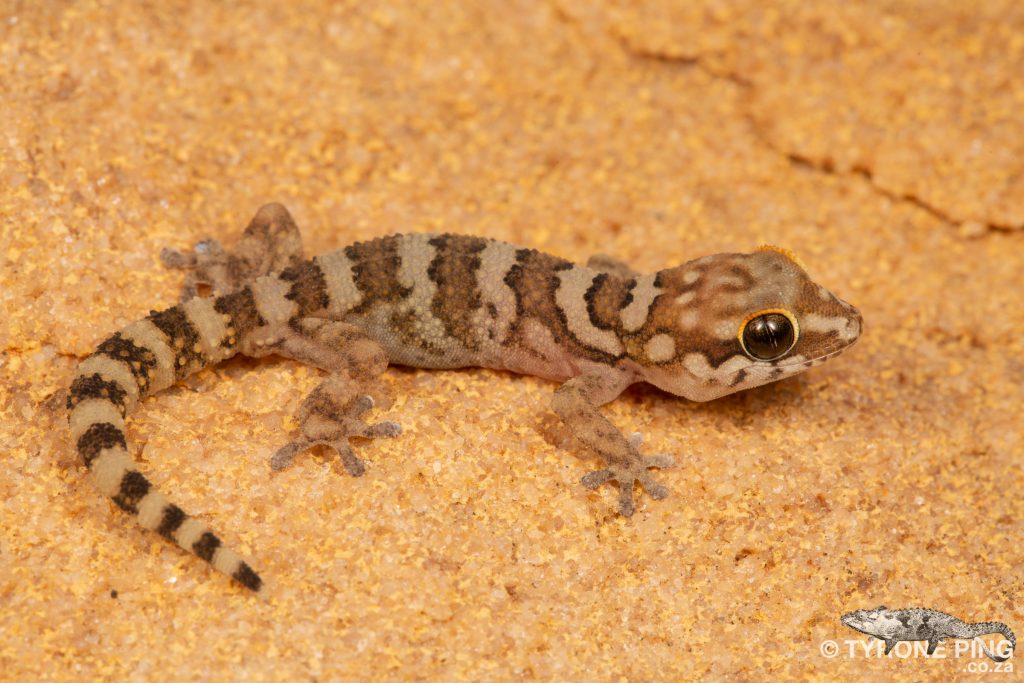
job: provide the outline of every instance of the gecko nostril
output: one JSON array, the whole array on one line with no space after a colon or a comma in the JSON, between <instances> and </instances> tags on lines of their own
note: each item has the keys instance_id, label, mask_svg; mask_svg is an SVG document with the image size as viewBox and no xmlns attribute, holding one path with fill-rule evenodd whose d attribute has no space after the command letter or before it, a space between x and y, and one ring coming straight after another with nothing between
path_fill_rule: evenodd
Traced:
<instances>
[{"instance_id":1,"label":"gecko nostril","mask_svg":"<svg viewBox=\"0 0 1024 683\"><path fill-rule=\"evenodd\" d=\"M847 322L847 327L855 323L858 329L862 327L863 318L861 312L854 306L844 301L840 300L847 310L850 317Z\"/></svg>"}]
</instances>

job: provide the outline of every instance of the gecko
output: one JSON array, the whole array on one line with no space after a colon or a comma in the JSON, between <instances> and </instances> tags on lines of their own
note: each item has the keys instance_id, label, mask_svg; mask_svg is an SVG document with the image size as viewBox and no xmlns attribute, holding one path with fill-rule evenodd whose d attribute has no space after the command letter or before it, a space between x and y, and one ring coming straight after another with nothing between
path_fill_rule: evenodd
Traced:
<instances>
[{"instance_id":1,"label":"gecko","mask_svg":"<svg viewBox=\"0 0 1024 683\"><path fill-rule=\"evenodd\" d=\"M232 251L209 239L186 251L162 250L163 265L186 270L180 303L131 323L99 344L78 366L66 398L71 438L96 487L144 528L153 530L256 593L266 590L260 574L202 521L186 513L153 485L130 455L125 435L125 417L141 400L237 353L256 358L274 354L318 368L327 374L297 408L297 434L270 457L271 470L283 470L299 454L316 445L329 447L349 474L359 477L366 469L348 439L399 436L401 427L393 421L370 423L364 418L374 403L367 390L390 363L434 370L482 366L559 382L550 405L582 446L599 455L605 466L582 477L581 484L591 490L613 480L618 488L618 513L629 518L635 511L634 488L638 483L652 499L664 499L669 492L648 470L673 466L671 455L642 453L639 433L626 437L599 410L634 383L645 382L686 400L705 401L788 377L834 358L857 340L863 323L858 310L812 280L793 253L768 246L751 253L706 256L672 268L642 275L609 256L595 255L584 266L538 251L480 237L451 234L399 234L361 242L306 260L299 230L286 208L276 203L261 207Z\"/></svg>"},{"instance_id":2,"label":"gecko","mask_svg":"<svg viewBox=\"0 0 1024 683\"><path fill-rule=\"evenodd\" d=\"M927 654L932 655L940 642L946 638L972 639L985 634L1000 633L1009 641L1011 654L1015 647L1015 637L1008 625L998 622L967 623L951 615L928 608L888 609L883 605L873 610L856 610L841 616L841 622L852 629L885 641L885 655L889 654L899 641L928 641ZM982 641L981 647L986 655L995 662L1005 662L1011 655L999 656L992 653Z\"/></svg>"}]
</instances>

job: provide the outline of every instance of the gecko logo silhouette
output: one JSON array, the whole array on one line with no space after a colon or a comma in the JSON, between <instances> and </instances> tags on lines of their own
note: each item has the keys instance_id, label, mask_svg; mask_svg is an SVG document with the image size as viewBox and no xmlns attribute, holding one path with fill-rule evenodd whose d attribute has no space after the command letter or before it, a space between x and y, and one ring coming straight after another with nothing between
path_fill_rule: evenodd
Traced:
<instances>
[{"instance_id":1,"label":"gecko logo silhouette","mask_svg":"<svg viewBox=\"0 0 1024 683\"><path fill-rule=\"evenodd\" d=\"M840 622L852 629L885 641L885 655L889 654L899 641L927 641L927 654L932 655L941 641L945 639L973 639L986 634L1002 634L1008 643L1008 647L1001 642L994 653L981 640L981 647L987 657L996 662L1003 662L1010 658L1015 648L1015 637L1011 629L1005 624L998 622L967 623L949 614L925 608L899 609L888 609L884 605L872 610L856 610L843 615Z\"/></svg>"}]
</instances>

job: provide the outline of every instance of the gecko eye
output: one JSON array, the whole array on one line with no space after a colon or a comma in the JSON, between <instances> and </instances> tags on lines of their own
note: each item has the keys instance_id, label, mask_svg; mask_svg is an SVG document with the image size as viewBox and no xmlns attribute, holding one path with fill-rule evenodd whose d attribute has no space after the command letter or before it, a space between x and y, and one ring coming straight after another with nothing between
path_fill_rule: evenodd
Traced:
<instances>
[{"instance_id":1,"label":"gecko eye","mask_svg":"<svg viewBox=\"0 0 1024 683\"><path fill-rule=\"evenodd\" d=\"M746 321L741 330L740 339L744 350L748 355L757 360L768 361L776 359L787 353L795 344L797 336L797 329L794 321L790 316L778 311L764 311L751 317Z\"/></svg>"}]
</instances>

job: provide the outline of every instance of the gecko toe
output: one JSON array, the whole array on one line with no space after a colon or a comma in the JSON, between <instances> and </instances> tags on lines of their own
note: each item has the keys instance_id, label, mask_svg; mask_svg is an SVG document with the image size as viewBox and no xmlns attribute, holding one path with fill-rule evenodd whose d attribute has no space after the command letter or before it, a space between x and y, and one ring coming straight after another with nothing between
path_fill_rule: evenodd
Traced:
<instances>
[{"instance_id":1,"label":"gecko toe","mask_svg":"<svg viewBox=\"0 0 1024 683\"><path fill-rule=\"evenodd\" d=\"M273 471L280 471L288 467L292 462L297 454L311 446L310 442L302 440L297 440L288 443L277 450L274 455L270 458L270 466Z\"/></svg>"},{"instance_id":2,"label":"gecko toe","mask_svg":"<svg viewBox=\"0 0 1024 683\"><path fill-rule=\"evenodd\" d=\"M651 468L665 469L674 467L676 464L674 458L667 454L657 454L655 455L644 457L644 467Z\"/></svg>"},{"instance_id":3,"label":"gecko toe","mask_svg":"<svg viewBox=\"0 0 1024 683\"><path fill-rule=\"evenodd\" d=\"M581 478L581 483L585 488L593 490L605 483L615 478L616 475L609 469L603 469L589 473Z\"/></svg>"},{"instance_id":4,"label":"gecko toe","mask_svg":"<svg viewBox=\"0 0 1024 683\"><path fill-rule=\"evenodd\" d=\"M638 478L646 493L654 499L659 500L666 498L669 492L668 488L654 480L648 473Z\"/></svg>"},{"instance_id":5,"label":"gecko toe","mask_svg":"<svg viewBox=\"0 0 1024 683\"><path fill-rule=\"evenodd\" d=\"M164 267L172 269L181 269L194 268L196 264L196 260L195 255L166 247L161 249L160 254L160 259Z\"/></svg>"},{"instance_id":6,"label":"gecko toe","mask_svg":"<svg viewBox=\"0 0 1024 683\"><path fill-rule=\"evenodd\" d=\"M179 303L184 304L196 297L199 296L199 289L197 284L191 281L182 286L182 290L179 296Z\"/></svg>"},{"instance_id":7,"label":"gecko toe","mask_svg":"<svg viewBox=\"0 0 1024 683\"><path fill-rule=\"evenodd\" d=\"M633 491L633 482L629 481L628 485L620 481L619 484L619 513L624 517L631 517L635 511L635 507Z\"/></svg>"},{"instance_id":8,"label":"gecko toe","mask_svg":"<svg viewBox=\"0 0 1024 683\"><path fill-rule=\"evenodd\" d=\"M355 398L350 405L347 411L350 417L357 418L375 406L375 400L368 394L363 394Z\"/></svg>"},{"instance_id":9,"label":"gecko toe","mask_svg":"<svg viewBox=\"0 0 1024 683\"><path fill-rule=\"evenodd\" d=\"M392 438L401 435L402 429L398 423L393 421L383 421L366 426L361 435L366 438Z\"/></svg>"},{"instance_id":10,"label":"gecko toe","mask_svg":"<svg viewBox=\"0 0 1024 683\"><path fill-rule=\"evenodd\" d=\"M361 477L365 472L365 465L362 459L358 458L351 449L346 442L331 444L338 453L345 469L352 477Z\"/></svg>"}]
</instances>

